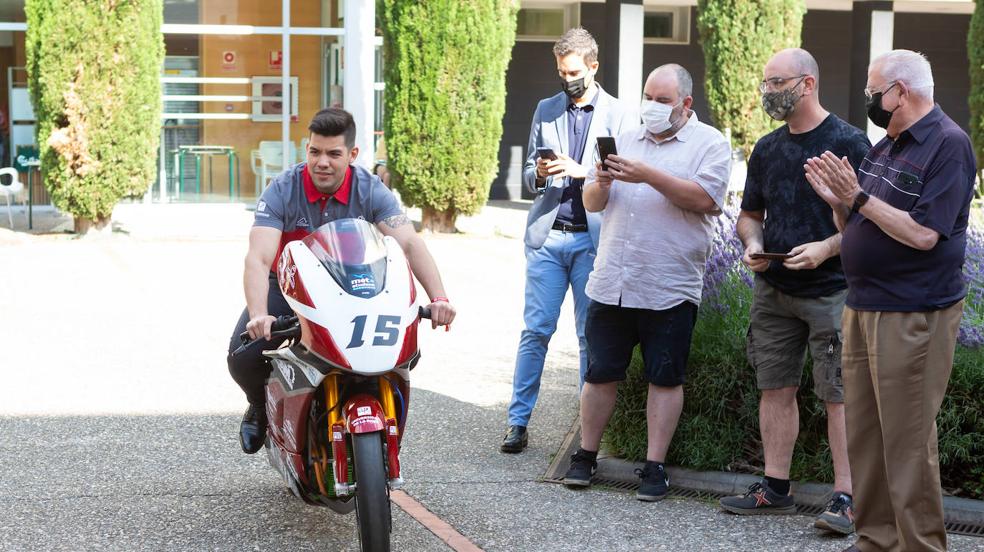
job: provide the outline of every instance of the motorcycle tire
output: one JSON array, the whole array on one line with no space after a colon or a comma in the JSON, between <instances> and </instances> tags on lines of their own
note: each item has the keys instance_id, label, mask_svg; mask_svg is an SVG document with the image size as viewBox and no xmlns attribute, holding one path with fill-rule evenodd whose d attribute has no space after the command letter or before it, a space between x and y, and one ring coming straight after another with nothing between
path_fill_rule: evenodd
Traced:
<instances>
[{"instance_id":1,"label":"motorcycle tire","mask_svg":"<svg viewBox=\"0 0 984 552\"><path fill-rule=\"evenodd\" d=\"M390 552L391 515L382 443L382 433L352 434L355 478L356 482L356 513L362 552Z\"/></svg>"}]
</instances>

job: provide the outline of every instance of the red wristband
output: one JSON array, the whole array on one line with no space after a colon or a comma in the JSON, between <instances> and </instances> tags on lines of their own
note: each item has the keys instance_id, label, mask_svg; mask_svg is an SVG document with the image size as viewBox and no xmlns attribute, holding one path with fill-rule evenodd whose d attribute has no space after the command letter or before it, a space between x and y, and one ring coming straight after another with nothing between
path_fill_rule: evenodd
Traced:
<instances>
[{"instance_id":1,"label":"red wristband","mask_svg":"<svg viewBox=\"0 0 984 552\"><path fill-rule=\"evenodd\" d=\"M449 303L449 302L448 298L444 297L436 297L431 300L432 303L441 302Z\"/></svg>"}]
</instances>

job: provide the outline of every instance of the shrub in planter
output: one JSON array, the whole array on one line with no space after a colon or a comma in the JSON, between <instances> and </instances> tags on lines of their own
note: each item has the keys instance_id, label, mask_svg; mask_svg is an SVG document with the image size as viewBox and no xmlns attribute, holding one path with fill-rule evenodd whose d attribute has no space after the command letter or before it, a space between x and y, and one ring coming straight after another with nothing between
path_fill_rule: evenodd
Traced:
<instances>
[{"instance_id":1,"label":"shrub in planter","mask_svg":"<svg viewBox=\"0 0 984 552\"><path fill-rule=\"evenodd\" d=\"M758 422L758 396L753 369L748 365L745 354L745 339L752 296L752 277L740 261L742 247L734 230L738 208L732 205L716 222L716 233L704 280L704 293L694 334L687 375L684 410L667 459L669 463L699 470L715 470L761 473L764 464ZM979 396L984 383L984 228L970 229L964 275L969 289L948 391L938 419L941 474L944 488L953 494L984 499L984 403ZM806 363L799 393L800 431L793 458L791 477L795 479L831 482L833 477L823 404L813 395L810 363ZM641 359L637 350L624 384L620 386L615 412L606 432L604 446L613 453L638 462L646 458L645 406L647 385L643 378Z\"/></svg>"}]
</instances>

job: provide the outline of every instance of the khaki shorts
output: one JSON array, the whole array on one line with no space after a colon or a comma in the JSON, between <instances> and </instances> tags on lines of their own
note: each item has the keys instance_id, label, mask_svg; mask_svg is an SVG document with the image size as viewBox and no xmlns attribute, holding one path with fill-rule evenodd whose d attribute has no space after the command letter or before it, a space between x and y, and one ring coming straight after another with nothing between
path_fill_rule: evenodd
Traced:
<instances>
[{"instance_id":1,"label":"khaki shorts","mask_svg":"<svg viewBox=\"0 0 984 552\"><path fill-rule=\"evenodd\" d=\"M813 362L814 393L825 402L840 403L844 402L841 369L841 320L847 291L843 290L828 296L817 298L801 298L782 293L760 278L756 278L747 341L747 357L756 374L758 388L762 390L801 386L805 353L809 349Z\"/></svg>"}]
</instances>

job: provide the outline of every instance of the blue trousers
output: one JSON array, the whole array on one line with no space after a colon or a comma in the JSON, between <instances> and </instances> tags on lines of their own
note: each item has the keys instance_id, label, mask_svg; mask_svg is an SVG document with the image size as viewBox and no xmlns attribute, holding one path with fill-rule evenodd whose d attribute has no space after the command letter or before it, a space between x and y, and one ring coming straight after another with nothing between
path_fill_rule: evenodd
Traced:
<instances>
[{"instance_id":1,"label":"blue trousers","mask_svg":"<svg viewBox=\"0 0 984 552\"><path fill-rule=\"evenodd\" d=\"M508 425L527 426L533 408L537 400L544 363L549 341L556 329L561 307L569 286L573 293L576 330L580 347L580 381L582 385L589 361L584 329L589 300L585 293L585 287L595 259L594 245L588 232L566 232L559 230L551 230L543 246L538 249L526 247L527 262L524 317L525 327L521 334L514 375L513 394L508 409Z\"/></svg>"}]
</instances>

